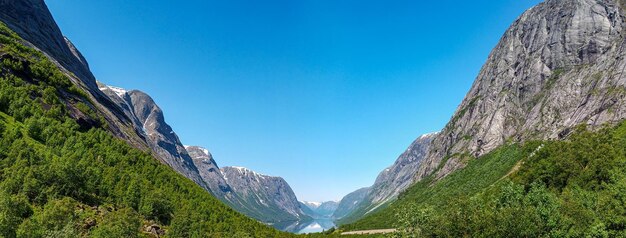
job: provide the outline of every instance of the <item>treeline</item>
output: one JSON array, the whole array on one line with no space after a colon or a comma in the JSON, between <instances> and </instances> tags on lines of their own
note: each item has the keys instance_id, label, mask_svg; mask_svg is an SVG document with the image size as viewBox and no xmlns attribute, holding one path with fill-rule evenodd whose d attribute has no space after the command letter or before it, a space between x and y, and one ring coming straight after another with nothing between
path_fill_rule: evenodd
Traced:
<instances>
[{"instance_id":1,"label":"treeline","mask_svg":"<svg viewBox=\"0 0 626 238\"><path fill-rule=\"evenodd\" d=\"M145 153L112 136L104 129L105 123L92 108L87 97L52 63L40 53L23 45L20 38L0 23L0 237L141 237L164 233L169 237L291 237L237 213L224 205L198 186ZM86 125L76 121L77 116L92 121Z\"/></svg>"}]
</instances>

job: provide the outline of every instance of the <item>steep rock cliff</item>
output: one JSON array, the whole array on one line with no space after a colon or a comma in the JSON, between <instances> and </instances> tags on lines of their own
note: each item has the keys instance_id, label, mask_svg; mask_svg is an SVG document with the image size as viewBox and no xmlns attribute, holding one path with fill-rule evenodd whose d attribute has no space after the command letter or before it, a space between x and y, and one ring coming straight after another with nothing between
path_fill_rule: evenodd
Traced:
<instances>
[{"instance_id":1,"label":"steep rock cliff","mask_svg":"<svg viewBox=\"0 0 626 238\"><path fill-rule=\"evenodd\" d=\"M283 178L265 175L253 171L242 167L222 167L221 171L224 177L233 190L245 203L250 210L257 214L249 214L254 217L261 217L263 221L269 222L278 221L311 219L302 210L296 196L289 185Z\"/></svg>"},{"instance_id":2,"label":"steep rock cliff","mask_svg":"<svg viewBox=\"0 0 626 238\"><path fill-rule=\"evenodd\" d=\"M366 198L369 193L369 187L365 187L367 188L362 188L350 193L343 197L339 203L337 208L333 214L333 218L337 219L341 219L351 214L355 210L360 207L363 202Z\"/></svg>"},{"instance_id":3,"label":"steep rock cliff","mask_svg":"<svg viewBox=\"0 0 626 238\"><path fill-rule=\"evenodd\" d=\"M441 178L464 166L464 160L480 156L509 141L517 142L532 139L558 139L566 137L573 127L584 123L593 128L603 124L616 122L626 118L626 93L624 71L626 66L625 53L624 11L621 2L616 0L549 0L528 10L511 25L490 55L470 90L443 131L434 139L431 150L417 174L417 180L435 173L436 177Z\"/></svg>"},{"instance_id":4,"label":"steep rock cliff","mask_svg":"<svg viewBox=\"0 0 626 238\"><path fill-rule=\"evenodd\" d=\"M195 182L206 189L210 189L202 179L198 170L176 134L166 122L162 111L150 96L140 91L136 90L127 91L121 88L100 84L100 90L108 96L118 107L122 109L127 118L131 120L135 132L145 140L151 150L156 154L156 158L173 168L174 170Z\"/></svg>"},{"instance_id":5,"label":"steep rock cliff","mask_svg":"<svg viewBox=\"0 0 626 238\"><path fill-rule=\"evenodd\" d=\"M353 221L363 216L380 208L389 202L394 200L399 194L413 184L415 176L429 150L432 141L439 133L430 133L418 137L398 158L393 165L387 168L380 173L372 186L367 189L367 193L363 195L363 189L357 190L356 195L352 194L347 195L344 199L351 202L341 201L340 205L339 213L335 213L334 217L338 219L345 219L339 223L343 223ZM357 198L362 199L357 201Z\"/></svg>"}]
</instances>

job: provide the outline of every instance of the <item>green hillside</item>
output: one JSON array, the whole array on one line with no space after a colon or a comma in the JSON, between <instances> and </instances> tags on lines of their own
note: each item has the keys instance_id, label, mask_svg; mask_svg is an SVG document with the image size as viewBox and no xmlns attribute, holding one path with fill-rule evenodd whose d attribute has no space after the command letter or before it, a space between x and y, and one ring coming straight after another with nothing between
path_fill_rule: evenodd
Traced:
<instances>
[{"instance_id":1,"label":"green hillside","mask_svg":"<svg viewBox=\"0 0 626 238\"><path fill-rule=\"evenodd\" d=\"M397 217L397 213L407 208L407 206L420 205L446 206L451 199L471 196L483 190L487 187L496 182L506 175L517 162L521 158L530 153L515 145L508 145L478 159L472 159L468 158L469 164L463 169L458 171L439 181L434 181L432 177L423 180L413 185L399 196L398 200L391 203L388 207L381 209L374 213L365 217L357 222L343 226L342 228L349 230L370 229L374 228L379 229L389 228L398 226L397 219L388 219Z\"/></svg>"},{"instance_id":2,"label":"green hillside","mask_svg":"<svg viewBox=\"0 0 626 238\"><path fill-rule=\"evenodd\" d=\"M220 202L194 183L178 174L146 153L133 148L121 140L113 137L104 129L106 125L93 109L84 93L73 85L64 74L39 52L22 45L20 38L5 26L0 25L0 237L78 237L82 236L105 237L126 237L149 236L144 231L147 226L155 224L166 231L169 237L202 237L211 235L219 237L269 237L292 236L273 229L237 213Z\"/></svg>"},{"instance_id":3,"label":"green hillside","mask_svg":"<svg viewBox=\"0 0 626 238\"><path fill-rule=\"evenodd\" d=\"M437 182L428 179L415 184L388 208L343 228L356 229L386 227L399 227L409 236L465 237L480 234L485 237L506 237L513 234L524 237L550 236L555 237L607 237L624 236L626 227L626 123L592 133L581 126L567 141L528 142L522 145L508 145L468 163L467 167Z\"/></svg>"}]
</instances>

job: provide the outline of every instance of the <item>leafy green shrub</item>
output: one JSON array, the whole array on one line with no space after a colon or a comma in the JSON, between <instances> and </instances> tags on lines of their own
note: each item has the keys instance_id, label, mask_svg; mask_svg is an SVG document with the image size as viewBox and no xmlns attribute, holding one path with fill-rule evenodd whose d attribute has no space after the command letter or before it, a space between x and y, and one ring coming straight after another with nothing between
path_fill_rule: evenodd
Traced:
<instances>
[{"instance_id":1,"label":"leafy green shrub","mask_svg":"<svg viewBox=\"0 0 626 238\"><path fill-rule=\"evenodd\" d=\"M117 237L128 237L126 238L138 237L141 221L138 215L131 209L120 209L120 210L112 212L106 215L104 219L98 227L94 229L90 235L93 237L100 237L104 238Z\"/></svg>"},{"instance_id":2,"label":"leafy green shrub","mask_svg":"<svg viewBox=\"0 0 626 238\"><path fill-rule=\"evenodd\" d=\"M52 62L45 57L41 57L31 65L30 63L30 72L32 72L34 78L43 81L47 82L59 88L71 88L72 84L68 77L59 70L56 67Z\"/></svg>"},{"instance_id":3,"label":"leafy green shrub","mask_svg":"<svg viewBox=\"0 0 626 238\"><path fill-rule=\"evenodd\" d=\"M76 202L69 198L64 198L60 200L53 200L49 202L44 206L42 211L31 217L20 225L17 231L18 237L76 237L79 233L77 229L76 221L78 218L75 212L77 204Z\"/></svg>"},{"instance_id":4,"label":"leafy green shrub","mask_svg":"<svg viewBox=\"0 0 626 238\"><path fill-rule=\"evenodd\" d=\"M33 211L28 203L27 199L22 195L11 195L4 192L0 192L0 236L5 237L15 237L16 235L15 231L22 222L27 218L33 214Z\"/></svg>"},{"instance_id":5,"label":"leafy green shrub","mask_svg":"<svg viewBox=\"0 0 626 238\"><path fill-rule=\"evenodd\" d=\"M41 142L42 142L46 141L42 138L42 133L46 125L45 125L39 120L34 118L30 118L25 121L25 122L28 134L30 137Z\"/></svg>"},{"instance_id":6,"label":"leafy green shrub","mask_svg":"<svg viewBox=\"0 0 626 238\"><path fill-rule=\"evenodd\" d=\"M140 204L139 211L144 217L161 222L163 224L170 224L171 216L173 212L172 206L168 200L164 199L164 195L160 192L153 192L142 198Z\"/></svg>"},{"instance_id":7,"label":"leafy green shrub","mask_svg":"<svg viewBox=\"0 0 626 238\"><path fill-rule=\"evenodd\" d=\"M1 63L2 63L2 66L14 71L22 71L24 68L22 62L13 59L5 58L4 58Z\"/></svg>"}]
</instances>

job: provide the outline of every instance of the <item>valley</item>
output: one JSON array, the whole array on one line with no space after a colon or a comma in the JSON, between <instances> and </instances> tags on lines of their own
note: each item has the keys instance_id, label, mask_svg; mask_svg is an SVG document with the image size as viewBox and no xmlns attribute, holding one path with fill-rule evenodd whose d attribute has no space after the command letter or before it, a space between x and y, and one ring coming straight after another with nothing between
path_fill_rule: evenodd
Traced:
<instances>
[{"instance_id":1,"label":"valley","mask_svg":"<svg viewBox=\"0 0 626 238\"><path fill-rule=\"evenodd\" d=\"M183 140L166 121L166 112L145 92L120 88L96 80L84 56L60 30L43 0L0 1L0 237L471 237L620 237L626 234L626 77L626 6L622 0L547 0L525 11L506 31L487 59L467 94L442 130L418 136L389 166L381 171L371 185L351 192L338 201L302 201L285 178L261 173L241 166L225 166L203 145L183 145ZM354 170L361 164L358 157L354 159ZM299 169L307 169L304 161Z\"/></svg>"}]
</instances>

